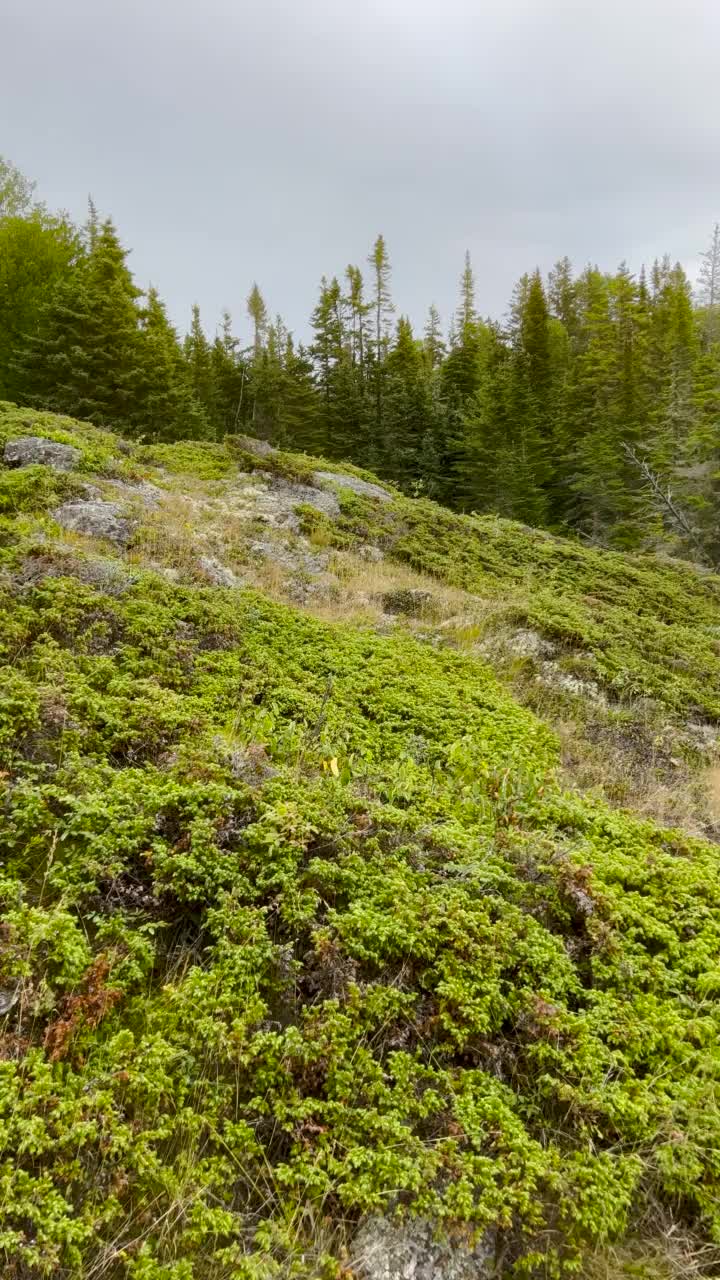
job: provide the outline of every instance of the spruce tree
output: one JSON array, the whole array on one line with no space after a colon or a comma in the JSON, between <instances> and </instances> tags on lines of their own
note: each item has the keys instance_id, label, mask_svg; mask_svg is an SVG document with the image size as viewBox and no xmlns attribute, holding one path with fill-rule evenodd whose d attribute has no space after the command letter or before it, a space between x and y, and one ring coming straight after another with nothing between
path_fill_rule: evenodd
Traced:
<instances>
[{"instance_id":1,"label":"spruce tree","mask_svg":"<svg viewBox=\"0 0 720 1280\"><path fill-rule=\"evenodd\" d=\"M126 252L122 247L111 219L103 222L87 252L70 273L62 278L39 314L37 332L28 336L18 350L12 365L24 398L30 403L122 430L133 431L137 418L136 405L139 359L139 314L137 304L139 294L126 263Z\"/></svg>"},{"instance_id":2,"label":"spruce tree","mask_svg":"<svg viewBox=\"0 0 720 1280\"><path fill-rule=\"evenodd\" d=\"M695 427L696 408L694 390L694 373L699 350L697 329L693 315L691 289L683 268L677 263L673 268L666 261L654 271L655 287L648 333L649 406L644 432L653 465L665 474L684 465L689 442Z\"/></svg>"},{"instance_id":3,"label":"spruce tree","mask_svg":"<svg viewBox=\"0 0 720 1280\"><path fill-rule=\"evenodd\" d=\"M436 306L432 304L429 309L424 336L424 348L431 371L440 367L447 353L446 346L443 337L440 315Z\"/></svg>"},{"instance_id":4,"label":"spruce tree","mask_svg":"<svg viewBox=\"0 0 720 1280\"><path fill-rule=\"evenodd\" d=\"M315 383L320 400L322 425L320 430L330 456L351 459L365 465L375 462L369 442L365 381L352 357L352 342L345 323L345 310L341 288L337 278L322 279L319 300L311 319L315 335L309 349L315 371Z\"/></svg>"},{"instance_id":5,"label":"spruce tree","mask_svg":"<svg viewBox=\"0 0 720 1280\"><path fill-rule=\"evenodd\" d=\"M32 209L26 216L13 215L0 218L0 399L17 400L27 387L12 363L30 336L37 332L41 313L57 287L71 276L81 254L81 247L77 231L66 219L54 217L39 209Z\"/></svg>"},{"instance_id":6,"label":"spruce tree","mask_svg":"<svg viewBox=\"0 0 720 1280\"><path fill-rule=\"evenodd\" d=\"M434 428L430 380L432 372L428 367L422 343L415 340L409 318L401 317L398 322L395 338L385 362L385 385L381 471L409 491L414 482L420 478L420 461L424 445L426 450Z\"/></svg>"},{"instance_id":7,"label":"spruce tree","mask_svg":"<svg viewBox=\"0 0 720 1280\"><path fill-rule=\"evenodd\" d=\"M215 422L217 417L217 403L215 373L211 356L211 348L202 325L199 306L193 303L191 315L191 327L183 342L183 352L187 369L194 395L210 420Z\"/></svg>"},{"instance_id":8,"label":"spruce tree","mask_svg":"<svg viewBox=\"0 0 720 1280\"><path fill-rule=\"evenodd\" d=\"M312 361L303 346L295 347L292 336L288 334L283 357L283 368L284 376L281 412L281 427L283 439L287 441L288 449L320 455L327 451L327 441L320 401L314 384Z\"/></svg>"},{"instance_id":9,"label":"spruce tree","mask_svg":"<svg viewBox=\"0 0 720 1280\"><path fill-rule=\"evenodd\" d=\"M379 460L382 454L383 420L383 397L385 378L384 366L389 344L389 320L394 310L390 289L390 263L386 245L382 235L377 235L369 260L373 273L373 296L374 332L372 352L373 362L373 379L375 406L374 440L371 451L371 462L373 455L377 455Z\"/></svg>"},{"instance_id":10,"label":"spruce tree","mask_svg":"<svg viewBox=\"0 0 720 1280\"><path fill-rule=\"evenodd\" d=\"M644 330L645 318L637 283L623 265L613 278L589 267L579 281L583 312L583 330L580 347L572 372L569 413L572 432L571 481L577 503L569 512L571 519L594 539L631 547L642 541L643 511L646 505L637 473L625 456L624 445L637 442L642 424L647 382Z\"/></svg>"},{"instance_id":11,"label":"spruce tree","mask_svg":"<svg viewBox=\"0 0 720 1280\"><path fill-rule=\"evenodd\" d=\"M137 355L135 393L131 416L134 433L156 441L170 441L189 438L206 439L213 435L209 417L195 395L190 374L175 331L169 322L165 308L155 289L151 287L148 291L146 304L142 309Z\"/></svg>"},{"instance_id":12,"label":"spruce tree","mask_svg":"<svg viewBox=\"0 0 720 1280\"><path fill-rule=\"evenodd\" d=\"M243 421L243 414L247 408L248 372L244 361L239 352L239 339L234 335L230 313L226 310L222 315L220 328L216 335L209 352L209 384L211 392L211 417L217 439L237 431Z\"/></svg>"},{"instance_id":13,"label":"spruce tree","mask_svg":"<svg viewBox=\"0 0 720 1280\"><path fill-rule=\"evenodd\" d=\"M457 409L461 408L465 399L473 394L479 388L481 373L482 327L478 319L475 303L475 282L469 253L466 253L464 267L460 284L460 299L450 340L450 351L443 365L443 382L445 393L451 405Z\"/></svg>"},{"instance_id":14,"label":"spruce tree","mask_svg":"<svg viewBox=\"0 0 720 1280\"><path fill-rule=\"evenodd\" d=\"M457 505L464 509L465 476L474 469L471 462L472 448L465 439L465 411L469 401L480 388L488 345L488 330L478 319L475 302L475 281L469 254L466 252L463 272L460 281L460 298L449 336L449 351L441 367L441 381L442 397L445 408L440 472L442 479L439 497L448 505ZM460 485L457 499L454 492L456 484Z\"/></svg>"},{"instance_id":15,"label":"spruce tree","mask_svg":"<svg viewBox=\"0 0 720 1280\"><path fill-rule=\"evenodd\" d=\"M358 368L361 378L365 379L368 351L371 343L370 328L370 315L373 303L366 302L364 294L364 281L359 267L350 265L346 269L346 276L348 291L344 301L349 318L349 337L352 362Z\"/></svg>"},{"instance_id":16,"label":"spruce tree","mask_svg":"<svg viewBox=\"0 0 720 1280\"><path fill-rule=\"evenodd\" d=\"M268 325L268 314L266 305L258 286L255 282L247 299L247 311L253 325L253 354L255 358L259 357L264 344Z\"/></svg>"},{"instance_id":17,"label":"spruce tree","mask_svg":"<svg viewBox=\"0 0 720 1280\"><path fill-rule=\"evenodd\" d=\"M579 336L581 324L581 315L577 284L574 279L572 265L568 258L564 257L555 264L548 276L547 301L550 312L563 326L574 347Z\"/></svg>"}]
</instances>

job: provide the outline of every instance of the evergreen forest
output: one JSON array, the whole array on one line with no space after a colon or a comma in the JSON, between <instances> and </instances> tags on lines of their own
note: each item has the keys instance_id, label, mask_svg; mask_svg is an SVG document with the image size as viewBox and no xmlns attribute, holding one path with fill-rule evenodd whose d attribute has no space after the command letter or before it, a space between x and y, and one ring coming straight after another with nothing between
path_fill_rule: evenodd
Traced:
<instances>
[{"instance_id":1,"label":"evergreen forest","mask_svg":"<svg viewBox=\"0 0 720 1280\"><path fill-rule=\"evenodd\" d=\"M711 229L696 282L668 256L635 274L623 263L613 271L560 259L546 277L533 268L519 278L503 318L482 315L482 288L467 254L460 277L457 309L446 326L432 304L420 333L393 302L390 250L379 234L366 261L322 278L316 299L308 299L309 340L299 343L253 283L241 323L252 335L246 345L235 334L231 314L207 318L194 306L187 334L177 333L156 290L136 283L115 225L91 206L83 227L35 200L34 185L7 161L0 161L0 399L70 415L150 444L192 439L214 441L243 431L289 450L351 462L389 480L410 496L426 495L461 513L489 512L620 549L670 549L712 566L717 560L720 382L720 228Z\"/></svg>"}]
</instances>

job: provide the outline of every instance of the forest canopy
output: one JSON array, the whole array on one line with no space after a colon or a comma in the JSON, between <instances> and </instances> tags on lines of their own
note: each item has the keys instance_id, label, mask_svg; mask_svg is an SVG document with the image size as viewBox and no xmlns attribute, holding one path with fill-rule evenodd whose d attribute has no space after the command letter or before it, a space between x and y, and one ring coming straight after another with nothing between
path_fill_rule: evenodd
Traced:
<instances>
[{"instance_id":1,"label":"forest canopy","mask_svg":"<svg viewBox=\"0 0 720 1280\"><path fill-rule=\"evenodd\" d=\"M666 257L633 274L624 263L610 273L593 264L578 270L564 257L544 277L536 267L520 276L503 320L485 318L469 253L462 269L457 309L446 330L434 305L420 334L393 303L389 248L379 234L366 261L322 278L310 316L309 341L298 343L253 282L245 304L253 336L245 347L234 333L231 315L224 312L211 338L196 305L186 335L177 333L156 290L135 282L116 226L91 205L84 227L36 202L33 183L0 158L0 398L78 417L147 441L215 440L242 430L289 449L351 461L393 481L409 494L424 493L459 511L490 511L615 547L669 547L716 564L720 393L720 229L713 229L695 289L679 264Z\"/></svg>"}]
</instances>

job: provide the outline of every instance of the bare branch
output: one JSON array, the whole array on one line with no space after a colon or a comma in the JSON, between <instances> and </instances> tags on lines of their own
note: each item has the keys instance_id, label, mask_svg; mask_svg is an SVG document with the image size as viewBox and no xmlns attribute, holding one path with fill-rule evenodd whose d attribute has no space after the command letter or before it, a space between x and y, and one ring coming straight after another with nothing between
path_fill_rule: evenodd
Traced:
<instances>
[{"instance_id":1,"label":"bare branch","mask_svg":"<svg viewBox=\"0 0 720 1280\"><path fill-rule=\"evenodd\" d=\"M680 507L678 507L669 488L664 488L659 478L652 470L646 460L640 457L634 448L626 443L622 443L623 452L636 468L658 504L667 511L675 524L691 543L704 563L715 570L718 566L707 554L699 534Z\"/></svg>"}]
</instances>

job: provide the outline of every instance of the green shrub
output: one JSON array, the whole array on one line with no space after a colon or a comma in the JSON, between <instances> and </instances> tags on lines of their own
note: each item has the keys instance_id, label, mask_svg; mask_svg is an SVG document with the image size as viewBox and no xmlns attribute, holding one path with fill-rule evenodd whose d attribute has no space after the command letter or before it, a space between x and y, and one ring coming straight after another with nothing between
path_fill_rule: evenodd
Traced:
<instances>
[{"instance_id":1,"label":"green shrub","mask_svg":"<svg viewBox=\"0 0 720 1280\"><path fill-rule=\"evenodd\" d=\"M179 585L143 570L115 597L71 578L12 573L3 580L0 613L0 899L0 1255L7 1280L61 1276L66 1280L205 1280L342 1277L347 1237L365 1213L429 1216L456 1239L495 1230L507 1271L553 1276L578 1268L600 1245L621 1240L647 1212L665 1211L710 1244L720 1241L720 968L720 852L717 846L639 820L560 786L556 737L475 656L429 646L400 630L388 636L324 624L252 592ZM381 537L392 553L482 590L523 592L508 607L563 643L589 649L613 688L621 675L682 706L715 698L710 648L717 593L714 580L541 538L533 551L520 527L437 516L429 504L366 504L347 496L339 537ZM694 619L698 636L682 652L689 670L670 666Z\"/></svg>"}]
</instances>

